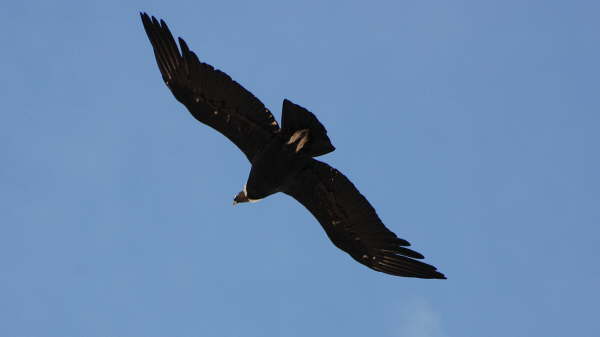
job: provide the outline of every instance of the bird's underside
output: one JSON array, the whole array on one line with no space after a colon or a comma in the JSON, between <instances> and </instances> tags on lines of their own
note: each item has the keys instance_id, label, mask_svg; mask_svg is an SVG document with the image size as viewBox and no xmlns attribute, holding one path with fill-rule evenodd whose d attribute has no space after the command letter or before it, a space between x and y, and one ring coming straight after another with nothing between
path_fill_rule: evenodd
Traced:
<instances>
[{"instance_id":1,"label":"bird's underside","mask_svg":"<svg viewBox=\"0 0 600 337\"><path fill-rule=\"evenodd\" d=\"M141 12L141 17L145 30L153 48L157 63L163 79L176 98L183 103L197 120L217 130L233 142L246 156L252 165L247 185L235 200L240 202L251 201L278 192L286 193L306 207L318 220L333 243L357 261L375 270L397 276L445 279L435 267L417 260L424 258L421 254L410 249L407 241L399 238L382 223L374 209L366 199L344 175L327 164L312 158L335 150L324 127L311 112L287 100L283 104L281 129L271 113L259 100L224 73L201 61L187 46L184 40L179 37L179 49L165 22Z\"/></svg>"}]
</instances>

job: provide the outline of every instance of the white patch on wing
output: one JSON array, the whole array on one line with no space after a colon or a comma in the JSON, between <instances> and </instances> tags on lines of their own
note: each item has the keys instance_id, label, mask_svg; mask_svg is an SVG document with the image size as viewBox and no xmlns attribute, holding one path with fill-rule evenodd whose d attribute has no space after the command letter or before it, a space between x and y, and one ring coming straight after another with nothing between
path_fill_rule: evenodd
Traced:
<instances>
[{"instance_id":1,"label":"white patch on wing","mask_svg":"<svg viewBox=\"0 0 600 337\"><path fill-rule=\"evenodd\" d=\"M306 133L308 132L308 129L303 129L301 130L295 131L290 138L290 139L287 143L288 145L293 143L295 142Z\"/></svg>"},{"instance_id":2,"label":"white patch on wing","mask_svg":"<svg viewBox=\"0 0 600 337\"><path fill-rule=\"evenodd\" d=\"M296 153L299 152L306 143L308 140L308 136L303 136L300 141L296 147L295 151Z\"/></svg>"},{"instance_id":3,"label":"white patch on wing","mask_svg":"<svg viewBox=\"0 0 600 337\"><path fill-rule=\"evenodd\" d=\"M287 143L287 145L293 144L294 143L299 140L300 140L298 144L296 146L295 152L299 152L306 143L308 142L309 138L309 129L303 129L294 132Z\"/></svg>"}]
</instances>

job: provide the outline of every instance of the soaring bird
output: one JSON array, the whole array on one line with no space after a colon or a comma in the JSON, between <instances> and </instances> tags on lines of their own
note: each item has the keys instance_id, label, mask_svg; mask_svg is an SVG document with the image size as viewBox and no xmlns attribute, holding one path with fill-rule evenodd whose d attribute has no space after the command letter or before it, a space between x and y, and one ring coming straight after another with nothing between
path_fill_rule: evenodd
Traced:
<instances>
[{"instance_id":1,"label":"soaring bird","mask_svg":"<svg viewBox=\"0 0 600 337\"><path fill-rule=\"evenodd\" d=\"M313 113L287 99L283 100L281 127L267 108L252 94L224 73L199 60L183 39L178 38L179 48L166 23L144 13L140 13L145 31L151 43L162 78L177 100L183 104L197 120L217 130L234 143L246 156L252 165L248 179L242 191L235 196L234 203L253 202L278 192L288 194L308 209L319 222L334 245L347 253L356 261L376 271L398 276L434 279L446 279L434 266L419 261L425 256L408 248L411 243L398 237L383 224L375 210L366 199L346 177L336 169L313 158L335 151L326 130Z\"/></svg>"}]
</instances>

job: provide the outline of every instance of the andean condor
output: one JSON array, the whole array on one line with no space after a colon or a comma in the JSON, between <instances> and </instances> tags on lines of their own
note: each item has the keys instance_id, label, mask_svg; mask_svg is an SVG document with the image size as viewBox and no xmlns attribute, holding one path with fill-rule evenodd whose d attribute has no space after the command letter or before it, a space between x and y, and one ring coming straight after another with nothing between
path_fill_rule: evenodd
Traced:
<instances>
[{"instance_id":1,"label":"andean condor","mask_svg":"<svg viewBox=\"0 0 600 337\"><path fill-rule=\"evenodd\" d=\"M257 201L279 191L290 195L306 207L318 220L333 243L357 261L377 271L398 276L441 279L446 277L433 266L416 260L425 258L419 253L407 248L409 242L398 237L384 226L373 208L365 198L343 174L327 164L312 158L334 151L325 128L310 111L285 99L283 103L281 129L271 113L258 99L223 72L199 60L195 53L190 50L184 40L179 37L179 49L165 22L141 12L141 18L148 37L152 45L158 66L164 81L178 101L184 104L196 119L222 133L240 148L252 165L248 180L242 191L234 199L234 203Z\"/></svg>"}]
</instances>

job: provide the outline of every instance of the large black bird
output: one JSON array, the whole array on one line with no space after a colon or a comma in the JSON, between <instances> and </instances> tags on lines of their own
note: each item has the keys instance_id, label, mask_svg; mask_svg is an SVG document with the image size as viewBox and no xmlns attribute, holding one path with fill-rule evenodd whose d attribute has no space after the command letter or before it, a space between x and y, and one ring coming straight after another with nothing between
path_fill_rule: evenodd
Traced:
<instances>
[{"instance_id":1,"label":"large black bird","mask_svg":"<svg viewBox=\"0 0 600 337\"><path fill-rule=\"evenodd\" d=\"M310 111L285 99L283 103L281 129L269 110L252 94L224 73L199 60L195 53L190 50L184 40L179 38L179 49L165 22L141 12L141 18L147 35L151 42L159 69L164 81L178 101L184 104L197 120L217 130L238 146L252 164L248 180L242 191L234 198L234 203L256 201L278 192L286 193L304 205L318 220L333 243L357 261L377 271L399 276L444 279L444 275L428 264L415 260L425 258L421 254L407 248L409 242L398 237L385 227L368 201L342 173L326 164L312 158L334 151L325 128Z\"/></svg>"}]
</instances>

